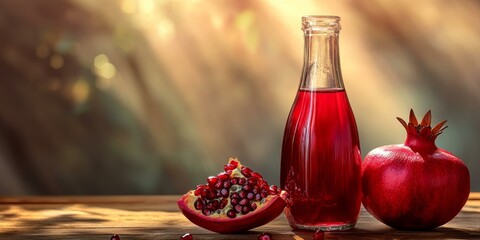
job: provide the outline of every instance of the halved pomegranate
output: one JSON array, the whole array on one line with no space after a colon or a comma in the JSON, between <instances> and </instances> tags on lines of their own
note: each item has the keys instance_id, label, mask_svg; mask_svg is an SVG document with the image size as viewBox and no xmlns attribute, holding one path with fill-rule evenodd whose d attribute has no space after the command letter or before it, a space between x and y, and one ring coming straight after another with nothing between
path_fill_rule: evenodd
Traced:
<instances>
[{"instance_id":1,"label":"halved pomegranate","mask_svg":"<svg viewBox=\"0 0 480 240\"><path fill-rule=\"evenodd\" d=\"M195 190L191 190L184 195L177 202L179 207L182 212L190 221L199 226L212 231L220 233L231 233L245 231L265 224L276 218L283 210L286 204L282 196L285 192L280 193L280 191L275 185L269 186L260 174L243 165L236 159L230 158L228 163L224 167L224 171L215 176L208 177L206 184L198 185Z\"/></svg>"}]
</instances>

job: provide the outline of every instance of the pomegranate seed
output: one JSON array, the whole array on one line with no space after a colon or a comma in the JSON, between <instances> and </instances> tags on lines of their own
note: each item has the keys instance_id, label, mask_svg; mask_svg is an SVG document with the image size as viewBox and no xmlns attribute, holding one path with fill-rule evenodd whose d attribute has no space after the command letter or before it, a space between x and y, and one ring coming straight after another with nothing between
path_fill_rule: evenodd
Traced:
<instances>
[{"instance_id":1,"label":"pomegranate seed","mask_svg":"<svg viewBox=\"0 0 480 240\"><path fill-rule=\"evenodd\" d=\"M316 231L313 235L313 239L316 240L323 240L324 238L324 232L320 230Z\"/></svg>"},{"instance_id":2,"label":"pomegranate seed","mask_svg":"<svg viewBox=\"0 0 480 240\"><path fill-rule=\"evenodd\" d=\"M255 196L255 200L258 201L260 201L262 199L261 194L256 194Z\"/></svg>"},{"instance_id":3,"label":"pomegranate seed","mask_svg":"<svg viewBox=\"0 0 480 240\"><path fill-rule=\"evenodd\" d=\"M223 187L227 189L229 189L231 186L232 185L230 181L226 180L223 184Z\"/></svg>"},{"instance_id":4,"label":"pomegranate seed","mask_svg":"<svg viewBox=\"0 0 480 240\"><path fill-rule=\"evenodd\" d=\"M232 159L229 161L229 164L234 165L236 167L238 167L238 163L240 162L236 161L238 160Z\"/></svg>"},{"instance_id":5,"label":"pomegranate seed","mask_svg":"<svg viewBox=\"0 0 480 240\"><path fill-rule=\"evenodd\" d=\"M262 175L256 172L253 172L252 175L252 177L254 177L258 179L263 179Z\"/></svg>"},{"instance_id":6,"label":"pomegranate seed","mask_svg":"<svg viewBox=\"0 0 480 240\"><path fill-rule=\"evenodd\" d=\"M233 170L237 167L231 164L228 164L224 166L224 170L226 171L231 170Z\"/></svg>"},{"instance_id":7,"label":"pomegranate seed","mask_svg":"<svg viewBox=\"0 0 480 240\"><path fill-rule=\"evenodd\" d=\"M236 213L240 213L242 209L242 206L240 205L236 205L234 208L234 209Z\"/></svg>"},{"instance_id":8,"label":"pomegranate seed","mask_svg":"<svg viewBox=\"0 0 480 240\"><path fill-rule=\"evenodd\" d=\"M215 210L212 202L208 202L205 207L205 209L207 209L213 211Z\"/></svg>"},{"instance_id":9,"label":"pomegranate seed","mask_svg":"<svg viewBox=\"0 0 480 240\"><path fill-rule=\"evenodd\" d=\"M273 185L271 185L269 191L270 195L274 195L278 194L280 190L277 186Z\"/></svg>"},{"instance_id":10,"label":"pomegranate seed","mask_svg":"<svg viewBox=\"0 0 480 240\"><path fill-rule=\"evenodd\" d=\"M247 183L248 181L248 185L253 186L255 186L257 183L258 179L254 177L250 177L249 179L248 177Z\"/></svg>"},{"instance_id":11,"label":"pomegranate seed","mask_svg":"<svg viewBox=\"0 0 480 240\"><path fill-rule=\"evenodd\" d=\"M202 212L205 216L209 216L211 213L211 211L209 209L205 208L202 210Z\"/></svg>"},{"instance_id":12,"label":"pomegranate seed","mask_svg":"<svg viewBox=\"0 0 480 240\"><path fill-rule=\"evenodd\" d=\"M189 233L188 233L184 234L184 235L180 237L180 240L193 240L193 235Z\"/></svg>"},{"instance_id":13,"label":"pomegranate seed","mask_svg":"<svg viewBox=\"0 0 480 240\"><path fill-rule=\"evenodd\" d=\"M216 198L216 193L212 191L209 191L206 198L209 200L214 200L212 199Z\"/></svg>"},{"instance_id":14,"label":"pomegranate seed","mask_svg":"<svg viewBox=\"0 0 480 240\"><path fill-rule=\"evenodd\" d=\"M269 195L263 192L261 194L262 199L267 197Z\"/></svg>"},{"instance_id":15,"label":"pomegranate seed","mask_svg":"<svg viewBox=\"0 0 480 240\"><path fill-rule=\"evenodd\" d=\"M254 194L250 192L250 193L247 194L247 199L251 200L254 199L255 195Z\"/></svg>"},{"instance_id":16,"label":"pomegranate seed","mask_svg":"<svg viewBox=\"0 0 480 240\"><path fill-rule=\"evenodd\" d=\"M245 191L247 191L247 192L252 190L252 187L248 185L245 185L245 187L244 185L242 189Z\"/></svg>"},{"instance_id":17,"label":"pomegranate seed","mask_svg":"<svg viewBox=\"0 0 480 240\"><path fill-rule=\"evenodd\" d=\"M252 191L253 194L255 194L259 193L260 190L259 189L257 186L255 186Z\"/></svg>"},{"instance_id":18,"label":"pomegranate seed","mask_svg":"<svg viewBox=\"0 0 480 240\"><path fill-rule=\"evenodd\" d=\"M247 182L245 178L239 178L238 183L240 185L245 185Z\"/></svg>"},{"instance_id":19,"label":"pomegranate seed","mask_svg":"<svg viewBox=\"0 0 480 240\"><path fill-rule=\"evenodd\" d=\"M226 173L220 173L217 177L221 180L223 181L229 179L230 175Z\"/></svg>"},{"instance_id":20,"label":"pomegranate seed","mask_svg":"<svg viewBox=\"0 0 480 240\"><path fill-rule=\"evenodd\" d=\"M237 193L232 193L230 197L231 199L235 198L239 198L239 194Z\"/></svg>"},{"instance_id":21,"label":"pomegranate seed","mask_svg":"<svg viewBox=\"0 0 480 240\"><path fill-rule=\"evenodd\" d=\"M244 213L244 215L249 213L250 211L250 210L249 206L244 206L242 207L242 211L241 211L243 215Z\"/></svg>"},{"instance_id":22,"label":"pomegranate seed","mask_svg":"<svg viewBox=\"0 0 480 240\"><path fill-rule=\"evenodd\" d=\"M223 184L223 182L222 181L218 181L213 187L214 189L218 189L222 188Z\"/></svg>"},{"instance_id":23,"label":"pomegranate seed","mask_svg":"<svg viewBox=\"0 0 480 240\"><path fill-rule=\"evenodd\" d=\"M195 192L194 190L194 195L197 196L201 195L201 192L205 190L205 185L201 184L203 185L197 185Z\"/></svg>"},{"instance_id":24,"label":"pomegranate seed","mask_svg":"<svg viewBox=\"0 0 480 240\"><path fill-rule=\"evenodd\" d=\"M233 185L234 185L238 183L238 178L234 178L230 180L232 186Z\"/></svg>"},{"instance_id":25,"label":"pomegranate seed","mask_svg":"<svg viewBox=\"0 0 480 240\"><path fill-rule=\"evenodd\" d=\"M226 190L225 188L221 190L220 193L222 197L228 197L229 193L227 189Z\"/></svg>"},{"instance_id":26,"label":"pomegranate seed","mask_svg":"<svg viewBox=\"0 0 480 240\"><path fill-rule=\"evenodd\" d=\"M257 204L255 203L251 203L250 208L252 211L256 209L257 208Z\"/></svg>"},{"instance_id":27,"label":"pomegranate seed","mask_svg":"<svg viewBox=\"0 0 480 240\"><path fill-rule=\"evenodd\" d=\"M196 210L199 210L203 209L205 203L204 202L202 198L198 198L194 203L194 206Z\"/></svg>"},{"instance_id":28,"label":"pomegranate seed","mask_svg":"<svg viewBox=\"0 0 480 240\"><path fill-rule=\"evenodd\" d=\"M211 201L212 205L214 211L215 210L219 209L220 205L220 202L217 200L213 200Z\"/></svg>"},{"instance_id":29,"label":"pomegranate seed","mask_svg":"<svg viewBox=\"0 0 480 240\"><path fill-rule=\"evenodd\" d=\"M238 194L240 198L245 198L247 194L247 192L243 190L241 190Z\"/></svg>"},{"instance_id":30,"label":"pomegranate seed","mask_svg":"<svg viewBox=\"0 0 480 240\"><path fill-rule=\"evenodd\" d=\"M121 240L119 236L120 235L115 235L117 234L113 235L112 235L110 239L111 240Z\"/></svg>"},{"instance_id":31,"label":"pomegranate seed","mask_svg":"<svg viewBox=\"0 0 480 240\"><path fill-rule=\"evenodd\" d=\"M235 218L236 216L236 212L232 209L227 212L227 216L230 218Z\"/></svg>"},{"instance_id":32,"label":"pomegranate seed","mask_svg":"<svg viewBox=\"0 0 480 240\"><path fill-rule=\"evenodd\" d=\"M251 177L252 171L250 168L243 166L242 165L241 172L244 176L248 178L249 177Z\"/></svg>"},{"instance_id":33,"label":"pomegranate seed","mask_svg":"<svg viewBox=\"0 0 480 240\"><path fill-rule=\"evenodd\" d=\"M263 233L259 234L257 239L260 240L270 240L272 239L272 235L269 233Z\"/></svg>"},{"instance_id":34,"label":"pomegranate seed","mask_svg":"<svg viewBox=\"0 0 480 240\"><path fill-rule=\"evenodd\" d=\"M204 189L197 189L194 191L194 195L196 196L200 196L200 195L203 190Z\"/></svg>"},{"instance_id":35,"label":"pomegranate seed","mask_svg":"<svg viewBox=\"0 0 480 240\"><path fill-rule=\"evenodd\" d=\"M230 192L235 192L241 188L237 185L233 185L234 186L231 186L230 190L232 191Z\"/></svg>"},{"instance_id":36,"label":"pomegranate seed","mask_svg":"<svg viewBox=\"0 0 480 240\"><path fill-rule=\"evenodd\" d=\"M214 186L218 181L218 178L215 176L209 176L207 179L207 181L210 187Z\"/></svg>"},{"instance_id":37,"label":"pomegranate seed","mask_svg":"<svg viewBox=\"0 0 480 240\"><path fill-rule=\"evenodd\" d=\"M248 200L244 198L245 199L241 199L239 202L239 205L243 206L248 204L250 202Z\"/></svg>"},{"instance_id":38,"label":"pomegranate seed","mask_svg":"<svg viewBox=\"0 0 480 240\"><path fill-rule=\"evenodd\" d=\"M239 199L237 198L232 198L230 202L231 202L232 205L235 205L239 203Z\"/></svg>"}]
</instances>

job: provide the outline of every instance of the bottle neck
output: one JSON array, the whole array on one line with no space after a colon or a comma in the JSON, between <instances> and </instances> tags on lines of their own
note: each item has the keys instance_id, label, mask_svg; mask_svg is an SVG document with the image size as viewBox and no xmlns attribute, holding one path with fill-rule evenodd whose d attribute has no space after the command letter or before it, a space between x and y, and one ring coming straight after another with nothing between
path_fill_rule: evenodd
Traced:
<instances>
[{"instance_id":1,"label":"bottle neck","mask_svg":"<svg viewBox=\"0 0 480 240\"><path fill-rule=\"evenodd\" d=\"M304 49L304 62L300 86L300 89L305 90L336 89L344 89L340 66L338 39L338 31L313 31L310 29L304 29L305 44Z\"/></svg>"}]
</instances>

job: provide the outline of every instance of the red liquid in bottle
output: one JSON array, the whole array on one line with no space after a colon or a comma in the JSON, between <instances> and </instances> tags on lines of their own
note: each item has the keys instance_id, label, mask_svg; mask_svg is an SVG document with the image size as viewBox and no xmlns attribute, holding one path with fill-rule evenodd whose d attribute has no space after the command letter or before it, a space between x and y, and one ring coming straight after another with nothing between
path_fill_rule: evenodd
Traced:
<instances>
[{"instance_id":1,"label":"red liquid in bottle","mask_svg":"<svg viewBox=\"0 0 480 240\"><path fill-rule=\"evenodd\" d=\"M289 192L292 205L284 210L291 226L295 228L331 230L342 230L352 228L355 224L359 213L361 198L361 159L357 128L354 117L346 93L344 89L328 89L324 90L299 90L295 101L286 124L282 149L281 187Z\"/></svg>"}]
</instances>

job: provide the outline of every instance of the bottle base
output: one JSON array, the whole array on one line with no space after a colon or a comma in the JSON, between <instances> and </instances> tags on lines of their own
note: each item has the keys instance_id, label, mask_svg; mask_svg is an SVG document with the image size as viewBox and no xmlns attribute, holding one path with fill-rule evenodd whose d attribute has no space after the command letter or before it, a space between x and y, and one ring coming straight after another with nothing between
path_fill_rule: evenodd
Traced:
<instances>
[{"instance_id":1,"label":"bottle base","mask_svg":"<svg viewBox=\"0 0 480 240\"><path fill-rule=\"evenodd\" d=\"M319 231L317 230L326 231L344 231L349 230L354 228L355 224L356 223L345 223L333 224L331 223L327 224L307 225L300 224L294 223L295 224L290 223L290 226L295 229L298 229L312 231Z\"/></svg>"}]
</instances>

